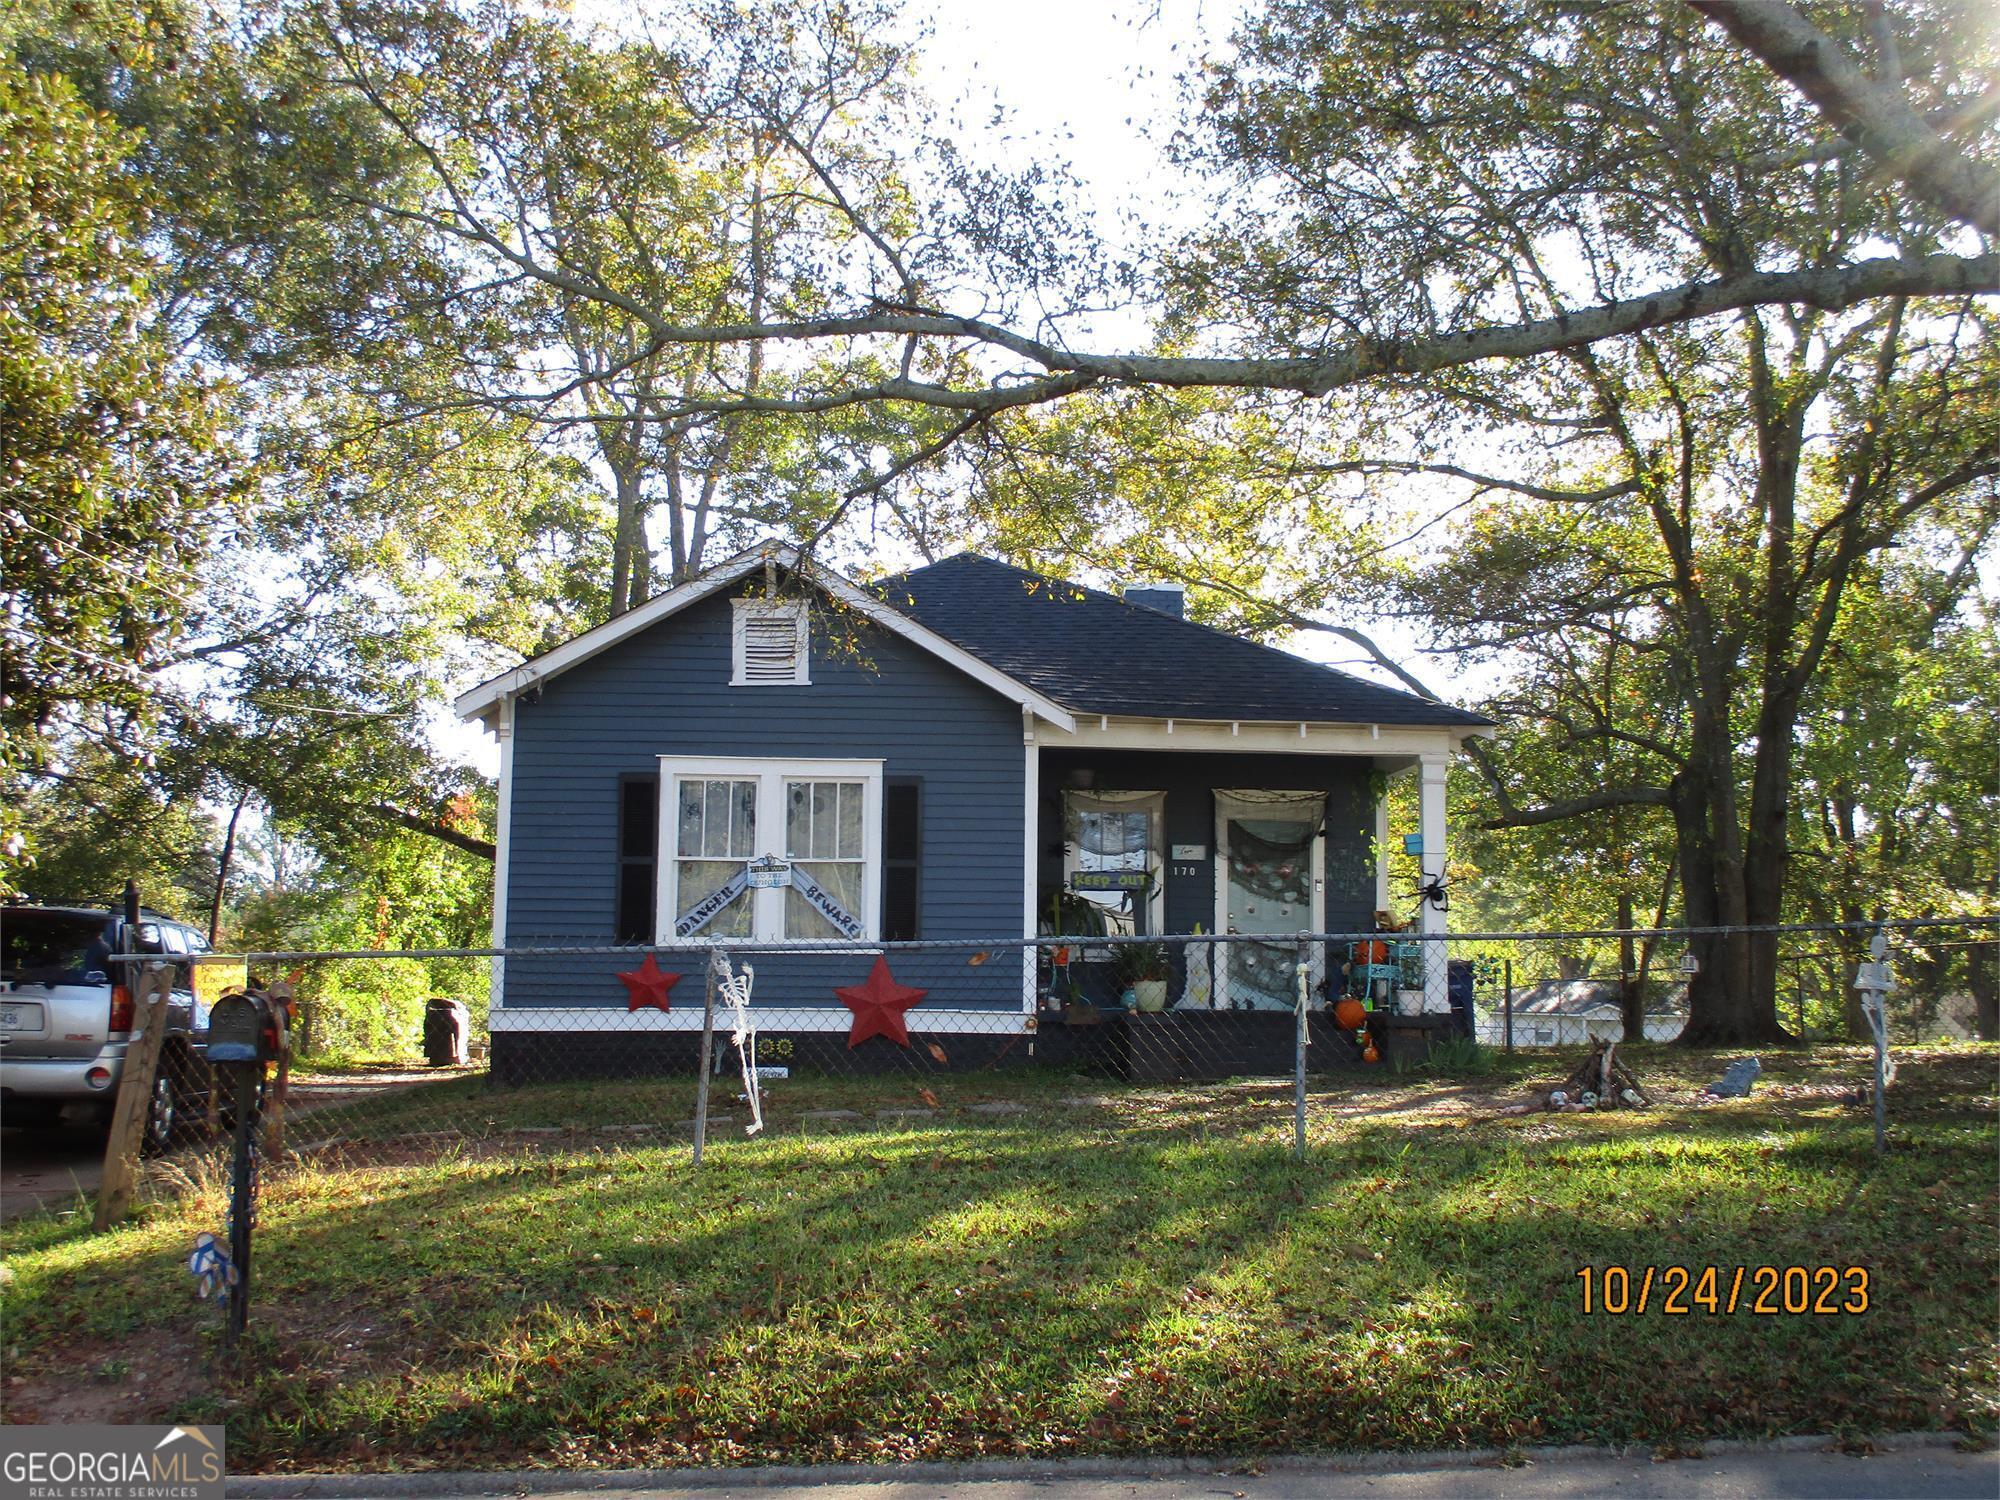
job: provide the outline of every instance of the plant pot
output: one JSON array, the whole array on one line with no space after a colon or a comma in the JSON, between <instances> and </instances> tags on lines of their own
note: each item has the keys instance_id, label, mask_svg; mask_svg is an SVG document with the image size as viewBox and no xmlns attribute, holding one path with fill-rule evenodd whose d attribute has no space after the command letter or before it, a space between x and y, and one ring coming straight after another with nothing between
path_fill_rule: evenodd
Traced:
<instances>
[{"instance_id":1,"label":"plant pot","mask_svg":"<svg viewBox=\"0 0 2000 1500\"><path fill-rule=\"evenodd\" d=\"M1166 978L1136 980L1132 987L1135 1009L1141 1012L1160 1012L1165 1010L1168 984Z\"/></svg>"}]
</instances>

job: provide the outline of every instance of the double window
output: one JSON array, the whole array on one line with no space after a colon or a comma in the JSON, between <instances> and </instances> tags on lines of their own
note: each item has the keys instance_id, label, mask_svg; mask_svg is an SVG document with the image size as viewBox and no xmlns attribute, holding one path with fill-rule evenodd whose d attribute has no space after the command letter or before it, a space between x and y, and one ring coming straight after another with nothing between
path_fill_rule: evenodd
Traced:
<instances>
[{"instance_id":1,"label":"double window","mask_svg":"<svg viewBox=\"0 0 2000 1500\"><path fill-rule=\"evenodd\" d=\"M665 943L728 939L770 941L880 940L881 934L883 783L880 760L789 761L757 759L686 760L661 758L660 862L654 940Z\"/></svg>"}]
</instances>

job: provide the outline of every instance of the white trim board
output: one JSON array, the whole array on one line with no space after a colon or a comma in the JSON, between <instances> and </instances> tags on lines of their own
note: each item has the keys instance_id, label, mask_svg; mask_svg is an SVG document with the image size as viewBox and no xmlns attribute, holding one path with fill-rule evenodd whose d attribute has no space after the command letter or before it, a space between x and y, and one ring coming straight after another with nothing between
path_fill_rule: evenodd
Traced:
<instances>
[{"instance_id":1,"label":"white trim board","mask_svg":"<svg viewBox=\"0 0 2000 1500\"><path fill-rule=\"evenodd\" d=\"M493 945L499 949L507 946L508 899L511 862L511 809L513 790L514 736L512 702L505 702L498 708L493 725L500 742L500 765L498 778L495 829L494 893L492 905L491 932ZM505 957L495 956L490 963L489 1010L497 1010L505 1006Z\"/></svg>"},{"instance_id":2,"label":"white trim board","mask_svg":"<svg viewBox=\"0 0 2000 1500\"><path fill-rule=\"evenodd\" d=\"M698 995L666 1012L649 1008L631 1013L616 1007L516 1007L490 1015L489 1030L496 1033L535 1033L554 1036L584 1032L700 1032L704 1011ZM910 1034L943 1037L954 1035L1015 1035L1035 1032L1035 1016L1015 1010L975 1010L931 1009L920 1004L903 1013ZM852 1027L853 1015L845 1006L758 1006L752 999L751 1017L760 1032L841 1033ZM717 1010L718 1046L727 1043L723 1013Z\"/></svg>"},{"instance_id":3,"label":"white trim board","mask_svg":"<svg viewBox=\"0 0 2000 1500\"><path fill-rule=\"evenodd\" d=\"M1263 722L1133 718L1082 713L1075 715L1074 729L1045 728L1037 735L1043 749L1131 749L1354 756L1413 763L1420 756L1454 752L1469 738L1491 738L1497 732L1493 727L1384 725L1304 721Z\"/></svg>"},{"instance_id":4,"label":"white trim board","mask_svg":"<svg viewBox=\"0 0 2000 1500\"><path fill-rule=\"evenodd\" d=\"M767 543L740 553L696 579L670 589L643 604L469 690L454 702L458 717L489 722L502 702L558 675L643 630L706 599L769 563L796 571L820 589L880 627L917 645L976 681L1064 730L1075 729L1075 718L1067 709L899 612L837 574L802 556L795 545Z\"/></svg>"}]
</instances>

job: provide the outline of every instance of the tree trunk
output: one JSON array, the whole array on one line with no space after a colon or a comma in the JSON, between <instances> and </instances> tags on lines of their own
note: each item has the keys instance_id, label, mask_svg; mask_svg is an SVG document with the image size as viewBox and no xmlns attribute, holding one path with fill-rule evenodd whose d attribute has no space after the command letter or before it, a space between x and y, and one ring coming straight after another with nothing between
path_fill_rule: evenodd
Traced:
<instances>
[{"instance_id":1,"label":"tree trunk","mask_svg":"<svg viewBox=\"0 0 2000 1500\"><path fill-rule=\"evenodd\" d=\"M1975 1004L1975 1026L1980 1039L1988 1041L2000 1040L2000 943L1981 943L1968 948L1968 982Z\"/></svg>"},{"instance_id":2,"label":"tree trunk","mask_svg":"<svg viewBox=\"0 0 2000 1500\"><path fill-rule=\"evenodd\" d=\"M612 564L610 615L616 617L643 601L645 548L644 526L640 506L639 448L636 442L621 438L606 446L606 457L614 477L616 508Z\"/></svg>"},{"instance_id":3,"label":"tree trunk","mask_svg":"<svg viewBox=\"0 0 2000 1500\"><path fill-rule=\"evenodd\" d=\"M1718 733L1718 722L1710 715L1696 715L1695 752L1670 785L1687 925L1692 928L1741 928L1748 924L1750 902L1735 815L1735 796L1726 740L1720 754L1723 776L1715 776L1715 746L1704 756L1701 741ZM1679 1041L1690 1046L1723 1046L1777 1043L1788 1039L1776 1017L1774 962L1755 962L1750 934L1741 931L1697 933L1689 944L1699 966L1688 987L1689 1016ZM1753 988L1753 974L1762 979L1762 993Z\"/></svg>"},{"instance_id":4,"label":"tree trunk","mask_svg":"<svg viewBox=\"0 0 2000 1500\"><path fill-rule=\"evenodd\" d=\"M218 869L212 899L206 939L212 949L218 944L220 920L225 899L227 881L232 867L234 846L240 817L251 794L245 790L235 803L226 827L225 837L218 859Z\"/></svg>"},{"instance_id":5,"label":"tree trunk","mask_svg":"<svg viewBox=\"0 0 2000 1500\"><path fill-rule=\"evenodd\" d=\"M1617 900L1616 925L1624 935L1619 938L1620 958L1620 992L1621 1014L1624 1041L1630 1043L1644 1041L1644 1011L1641 975L1638 969L1635 941L1629 933L1635 920L1630 891L1621 887Z\"/></svg>"}]
</instances>

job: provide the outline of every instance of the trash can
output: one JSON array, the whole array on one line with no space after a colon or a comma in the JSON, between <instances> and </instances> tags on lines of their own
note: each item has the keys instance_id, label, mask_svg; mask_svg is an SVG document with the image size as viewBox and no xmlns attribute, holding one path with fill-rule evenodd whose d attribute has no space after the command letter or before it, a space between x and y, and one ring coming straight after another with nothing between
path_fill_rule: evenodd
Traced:
<instances>
[{"instance_id":1,"label":"trash can","mask_svg":"<svg viewBox=\"0 0 2000 1500\"><path fill-rule=\"evenodd\" d=\"M469 1009L462 1001L444 997L433 997L427 1003L423 1025L423 1048L426 1062L432 1067L463 1066L468 1063L470 1022Z\"/></svg>"},{"instance_id":2,"label":"trash can","mask_svg":"<svg viewBox=\"0 0 2000 1500\"><path fill-rule=\"evenodd\" d=\"M1447 991L1454 1034L1465 1039L1475 1036L1474 1021L1475 979L1473 962L1469 959L1449 959L1447 966Z\"/></svg>"}]
</instances>

